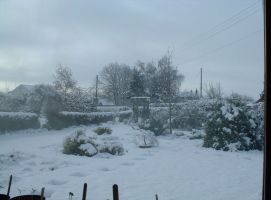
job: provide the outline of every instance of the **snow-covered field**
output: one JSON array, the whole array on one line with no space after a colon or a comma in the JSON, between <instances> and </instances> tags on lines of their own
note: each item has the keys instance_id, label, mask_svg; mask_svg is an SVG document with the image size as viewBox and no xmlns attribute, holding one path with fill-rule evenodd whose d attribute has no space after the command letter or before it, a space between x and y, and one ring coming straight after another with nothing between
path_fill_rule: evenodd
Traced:
<instances>
[{"instance_id":1,"label":"snow-covered field","mask_svg":"<svg viewBox=\"0 0 271 200\"><path fill-rule=\"evenodd\" d=\"M69 191L74 193L73 200L82 198L83 183L88 182L87 199L100 200L112 199L112 184L119 184L120 200L155 200L155 193L159 195L159 200L240 200L257 200L261 198L262 182L262 171L263 153L259 151L239 152L225 152L201 147L203 140L190 140L186 137L162 136L158 137L159 147L147 149L139 149L135 143L135 134L140 131L128 125L117 123L107 123L113 130L112 135L117 136L125 149L125 154L121 156L114 156L106 154L98 154L93 157L84 157L62 154L62 146L64 138L72 133L77 127L70 128L59 131L35 130L20 131L10 134L0 135L0 193L6 193L10 173L14 178L11 189L11 197L20 194L39 193L41 188L45 186L45 195L48 200L61 200L68 199ZM87 134L93 134L94 126L85 127Z\"/></svg>"}]
</instances>

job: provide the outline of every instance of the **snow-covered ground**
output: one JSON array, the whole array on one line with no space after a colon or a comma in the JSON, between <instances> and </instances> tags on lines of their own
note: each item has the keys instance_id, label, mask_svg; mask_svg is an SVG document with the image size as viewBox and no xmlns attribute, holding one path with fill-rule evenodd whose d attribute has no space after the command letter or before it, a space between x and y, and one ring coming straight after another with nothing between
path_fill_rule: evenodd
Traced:
<instances>
[{"instance_id":1,"label":"snow-covered ground","mask_svg":"<svg viewBox=\"0 0 271 200\"><path fill-rule=\"evenodd\" d=\"M36 130L19 131L11 134L0 135L0 193L6 193L10 173L14 178L11 189L11 197L20 194L39 193L41 188L45 186L45 194L48 200L61 200L68 199L69 191L74 193L73 199L82 199L83 182L88 182L87 199L100 200L112 199L112 184L119 184L120 200L155 200L155 193L159 195L159 200L233 200L257 200L261 198L262 182L262 171L263 153L258 151L240 152L225 152L201 147L203 140L190 140L186 137L162 136L158 137L159 147L147 149L139 149L135 143L135 135L140 131L128 125L117 123L107 123L113 130L112 135L117 136L125 149L125 154L121 156L114 156L106 154L98 154L93 157L84 157L62 154L63 139L79 127L74 127L58 131ZM85 127L87 134L93 134L94 126Z\"/></svg>"}]
</instances>

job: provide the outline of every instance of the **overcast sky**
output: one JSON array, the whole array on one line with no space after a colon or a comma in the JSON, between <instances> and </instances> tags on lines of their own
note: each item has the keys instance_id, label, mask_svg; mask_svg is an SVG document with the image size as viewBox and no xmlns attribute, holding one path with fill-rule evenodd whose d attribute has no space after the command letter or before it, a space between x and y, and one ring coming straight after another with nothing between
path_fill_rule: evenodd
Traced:
<instances>
[{"instance_id":1,"label":"overcast sky","mask_svg":"<svg viewBox=\"0 0 271 200\"><path fill-rule=\"evenodd\" d=\"M173 52L173 61L185 78L182 88L184 90L194 90L200 86L200 67L203 67L203 84L220 82L224 93L237 92L257 98L263 87L264 68L263 64L264 58L263 45L263 23L262 4L260 0L88 0L0 0L0 89L13 88L19 84L51 83L53 80L52 75L57 65L62 64L71 68L75 77L82 86L86 87L93 84L95 76L100 73L103 66L111 62L125 63L133 66L138 59L144 62L156 61L169 50Z\"/></svg>"}]
</instances>

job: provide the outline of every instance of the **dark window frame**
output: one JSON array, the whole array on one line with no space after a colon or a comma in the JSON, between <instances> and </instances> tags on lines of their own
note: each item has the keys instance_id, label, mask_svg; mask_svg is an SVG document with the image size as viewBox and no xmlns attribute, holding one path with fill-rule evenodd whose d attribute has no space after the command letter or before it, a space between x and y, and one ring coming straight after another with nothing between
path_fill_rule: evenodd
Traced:
<instances>
[{"instance_id":1,"label":"dark window frame","mask_svg":"<svg viewBox=\"0 0 271 200\"><path fill-rule=\"evenodd\" d=\"M271 40L270 38L271 34L271 19L270 21L271 1L269 0L263 0L264 18L264 37L265 41L264 48L264 53L265 75L265 87L264 91L265 95L264 97L265 103L265 130L264 128L265 134L264 149L263 182L263 190L262 199L265 200L271 199L271 165L270 160L271 162L270 155L271 151L270 147L271 143L270 139L271 129L271 116L270 118L271 109L271 64L270 66L271 60L271 46L270 48Z\"/></svg>"}]
</instances>

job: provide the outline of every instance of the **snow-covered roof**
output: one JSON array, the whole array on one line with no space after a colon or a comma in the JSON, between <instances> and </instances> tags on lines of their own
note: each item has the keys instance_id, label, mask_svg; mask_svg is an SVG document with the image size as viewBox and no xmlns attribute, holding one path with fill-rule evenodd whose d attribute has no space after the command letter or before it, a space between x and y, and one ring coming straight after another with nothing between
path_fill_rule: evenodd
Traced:
<instances>
[{"instance_id":1,"label":"snow-covered roof","mask_svg":"<svg viewBox=\"0 0 271 200\"><path fill-rule=\"evenodd\" d=\"M27 85L21 84L18 86L13 90L7 93L10 95L13 96L19 96L31 93L35 88L35 85Z\"/></svg>"}]
</instances>

